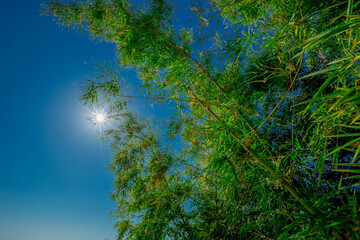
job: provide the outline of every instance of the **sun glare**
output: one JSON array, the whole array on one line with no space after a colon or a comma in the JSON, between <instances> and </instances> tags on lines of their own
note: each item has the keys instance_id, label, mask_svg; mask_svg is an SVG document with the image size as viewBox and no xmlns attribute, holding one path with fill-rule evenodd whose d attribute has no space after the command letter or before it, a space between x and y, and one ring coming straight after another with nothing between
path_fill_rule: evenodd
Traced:
<instances>
[{"instance_id":1,"label":"sun glare","mask_svg":"<svg viewBox=\"0 0 360 240\"><path fill-rule=\"evenodd\" d=\"M99 113L95 115L95 122L98 123L104 123L106 119L106 116L103 114Z\"/></svg>"},{"instance_id":2,"label":"sun glare","mask_svg":"<svg viewBox=\"0 0 360 240\"><path fill-rule=\"evenodd\" d=\"M104 124L106 123L107 117L105 113L97 111L96 111L92 113L91 121L95 124L105 125Z\"/></svg>"}]
</instances>

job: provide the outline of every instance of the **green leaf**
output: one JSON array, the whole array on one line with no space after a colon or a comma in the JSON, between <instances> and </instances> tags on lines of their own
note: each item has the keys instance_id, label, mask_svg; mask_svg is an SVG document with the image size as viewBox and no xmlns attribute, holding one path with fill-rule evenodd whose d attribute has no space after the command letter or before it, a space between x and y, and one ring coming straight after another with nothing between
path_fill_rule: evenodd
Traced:
<instances>
[{"instance_id":1,"label":"green leaf","mask_svg":"<svg viewBox=\"0 0 360 240\"><path fill-rule=\"evenodd\" d=\"M351 141L350 141L343 145L335 149L329 153L325 155L327 156L324 157L327 157L339 151L340 150L352 145L353 144L360 141L360 138L356 138L358 139L355 139Z\"/></svg>"}]
</instances>

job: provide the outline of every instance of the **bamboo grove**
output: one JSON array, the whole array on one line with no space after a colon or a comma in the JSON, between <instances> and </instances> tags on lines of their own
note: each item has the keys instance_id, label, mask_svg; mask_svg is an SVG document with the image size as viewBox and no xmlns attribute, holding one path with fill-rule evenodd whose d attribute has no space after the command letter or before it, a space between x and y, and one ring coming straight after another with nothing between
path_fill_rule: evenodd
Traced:
<instances>
[{"instance_id":1,"label":"bamboo grove","mask_svg":"<svg viewBox=\"0 0 360 240\"><path fill-rule=\"evenodd\" d=\"M183 2L188 7L179 10L179 3L163 1L84 0L71 2L49 1L43 7L43 13L54 17L59 24L86 32L93 38L115 43L118 51L116 67L101 66L98 78L83 83L81 101L90 105L106 102L109 114L120 116L112 128L106 131L106 139L115 153L109 167L115 179L112 197L117 207L112 211L119 239L360 239L359 196L360 162L360 78L359 71L360 47L360 1L302 0L223 0ZM131 97L127 92L127 85L118 70L123 68L130 68L137 72L146 93L144 97L159 103L173 103L172 115L165 121L155 122L129 110L127 104ZM190 20L176 19L186 11Z\"/></svg>"}]
</instances>

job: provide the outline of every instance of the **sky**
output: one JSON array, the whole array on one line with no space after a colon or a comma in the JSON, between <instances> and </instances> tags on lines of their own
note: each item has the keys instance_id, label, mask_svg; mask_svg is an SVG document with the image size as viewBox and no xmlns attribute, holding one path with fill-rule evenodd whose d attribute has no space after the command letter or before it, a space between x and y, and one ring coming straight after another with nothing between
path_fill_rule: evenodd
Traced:
<instances>
[{"instance_id":1,"label":"sky","mask_svg":"<svg viewBox=\"0 0 360 240\"><path fill-rule=\"evenodd\" d=\"M40 4L45 1L31 0L1 1L0 25L2 33L0 39L0 105L0 240L95 240L114 239L116 234L112 227L114 223L108 213L114 206L109 197L112 190L112 178L108 172L107 167L111 154L107 147L98 140L99 132L87 119L89 111L78 100L77 83L84 81L94 70L92 62L113 61L115 56L115 47L111 43L91 41L88 36L77 32L63 29L48 17L40 15ZM136 75L129 73L126 77L130 80Z\"/></svg>"},{"instance_id":2,"label":"sky","mask_svg":"<svg viewBox=\"0 0 360 240\"><path fill-rule=\"evenodd\" d=\"M101 143L99 130L88 121L89 109L80 103L78 91L79 83L91 78L91 74L95 71L93 62L114 61L116 54L115 44L90 40L86 34L61 27L54 22L51 17L41 16L40 10L43 0L15 0L3 1L0 10L0 25L2 33L0 39L0 105L0 240L108 240L115 239L114 221L108 213L115 207L110 198L113 180L107 169L111 156L111 152L105 143ZM142 115L151 116L156 113L159 118L164 118L170 106L155 109L144 100L133 100L133 109ZM138 81L134 72L124 71L122 77L136 85ZM182 24L189 23L183 14L176 13ZM180 1L177 9L183 9L190 1Z\"/></svg>"}]
</instances>

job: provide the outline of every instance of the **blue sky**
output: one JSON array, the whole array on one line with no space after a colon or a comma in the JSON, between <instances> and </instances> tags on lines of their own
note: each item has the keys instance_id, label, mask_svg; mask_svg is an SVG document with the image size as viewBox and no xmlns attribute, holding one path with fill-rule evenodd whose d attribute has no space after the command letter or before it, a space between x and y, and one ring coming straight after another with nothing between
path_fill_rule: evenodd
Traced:
<instances>
[{"instance_id":1,"label":"blue sky","mask_svg":"<svg viewBox=\"0 0 360 240\"><path fill-rule=\"evenodd\" d=\"M0 240L96 240L115 239L116 233L113 229L114 224L108 213L114 206L109 197L112 190L112 179L107 170L111 153L107 146L98 140L99 131L87 121L89 110L78 101L77 84L91 77L95 70L92 62L114 61L116 53L114 44L90 40L87 35L58 26L50 17L40 16L41 0L16 0L2 2L0 18L1 35L0 82L0 209ZM133 108L138 112L147 116L156 114L145 100L134 100ZM134 72L125 71L123 77L136 84L137 80ZM158 118L164 118L169 106L155 108ZM188 24L187 19L182 12L180 20L183 25ZM183 9L188 3L181 1L176 9Z\"/></svg>"},{"instance_id":2,"label":"blue sky","mask_svg":"<svg viewBox=\"0 0 360 240\"><path fill-rule=\"evenodd\" d=\"M78 100L76 84L89 77L94 70L92 65L83 63L93 61L114 60L115 52L114 44L91 41L86 35L65 29L61 30L49 17L40 16L40 5L43 1L32 0L2 1L0 20L1 31L0 88L0 219L0 239L5 240L86 240L95 240L114 239L113 223L108 214L113 207L113 203L109 198L111 189L112 179L106 170L110 155L109 150L97 140L98 132L89 123L86 115L88 111ZM129 73L127 78L131 80L133 76Z\"/></svg>"}]
</instances>

